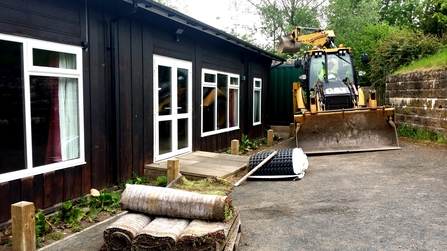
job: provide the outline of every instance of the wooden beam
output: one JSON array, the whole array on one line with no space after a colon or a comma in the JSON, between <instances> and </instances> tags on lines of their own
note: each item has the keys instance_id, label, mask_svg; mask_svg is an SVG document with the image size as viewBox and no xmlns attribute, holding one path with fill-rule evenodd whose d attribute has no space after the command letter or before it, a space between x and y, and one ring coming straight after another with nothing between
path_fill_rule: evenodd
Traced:
<instances>
[{"instance_id":1,"label":"wooden beam","mask_svg":"<svg viewBox=\"0 0 447 251\"><path fill-rule=\"evenodd\" d=\"M167 183L169 184L178 177L180 173L179 170L180 169L179 164L179 159L169 159L167 162Z\"/></svg>"},{"instance_id":2,"label":"wooden beam","mask_svg":"<svg viewBox=\"0 0 447 251\"><path fill-rule=\"evenodd\" d=\"M235 139L231 141L231 154L234 155L238 155L239 153L239 140Z\"/></svg>"},{"instance_id":3,"label":"wooden beam","mask_svg":"<svg viewBox=\"0 0 447 251\"><path fill-rule=\"evenodd\" d=\"M267 139L267 146L269 147L273 145L273 137L274 133L272 129L270 129L268 130Z\"/></svg>"},{"instance_id":4,"label":"wooden beam","mask_svg":"<svg viewBox=\"0 0 447 251\"><path fill-rule=\"evenodd\" d=\"M32 202L23 201L11 205L12 230L13 246L12 244L13 251L35 251L36 249L35 221L35 208Z\"/></svg>"}]
</instances>

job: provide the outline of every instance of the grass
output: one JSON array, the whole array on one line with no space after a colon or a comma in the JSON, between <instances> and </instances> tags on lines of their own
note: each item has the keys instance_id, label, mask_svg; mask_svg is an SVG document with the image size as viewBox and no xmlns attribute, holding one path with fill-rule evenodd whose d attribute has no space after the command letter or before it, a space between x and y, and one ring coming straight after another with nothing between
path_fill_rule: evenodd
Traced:
<instances>
[{"instance_id":1,"label":"grass","mask_svg":"<svg viewBox=\"0 0 447 251\"><path fill-rule=\"evenodd\" d=\"M447 49L445 49L440 52L432 56L425 58L423 58L410 64L411 65L404 66L400 68L395 72L394 71L393 75L406 73L410 73L416 71L425 71L432 70L443 69L447 68Z\"/></svg>"},{"instance_id":2,"label":"grass","mask_svg":"<svg viewBox=\"0 0 447 251\"><path fill-rule=\"evenodd\" d=\"M399 137L406 137L418 142L429 142L441 145L447 145L447 139L446 135L437 133L426 129L422 129L417 127L413 127L408 125L403 125L398 127L397 129L397 133Z\"/></svg>"},{"instance_id":3,"label":"grass","mask_svg":"<svg viewBox=\"0 0 447 251\"><path fill-rule=\"evenodd\" d=\"M177 184L175 184L175 188L187 191L196 192L203 194L208 194L224 196L229 194L233 188L233 184L226 180L221 178L216 177L212 177L204 179L191 181L182 176L181 181Z\"/></svg>"}]
</instances>

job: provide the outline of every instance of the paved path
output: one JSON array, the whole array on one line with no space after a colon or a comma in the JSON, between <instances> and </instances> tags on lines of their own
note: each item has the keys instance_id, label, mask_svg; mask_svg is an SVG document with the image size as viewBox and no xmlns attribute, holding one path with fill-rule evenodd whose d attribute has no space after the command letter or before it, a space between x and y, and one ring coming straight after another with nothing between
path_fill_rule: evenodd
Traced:
<instances>
[{"instance_id":1,"label":"paved path","mask_svg":"<svg viewBox=\"0 0 447 251\"><path fill-rule=\"evenodd\" d=\"M276 250L447 250L447 147L442 148L419 145L403 141L401 150L308 156L310 166L303 179L298 181L285 180L281 181L247 181L236 187L230 195L241 212L242 234L239 246L241 251Z\"/></svg>"}]
</instances>

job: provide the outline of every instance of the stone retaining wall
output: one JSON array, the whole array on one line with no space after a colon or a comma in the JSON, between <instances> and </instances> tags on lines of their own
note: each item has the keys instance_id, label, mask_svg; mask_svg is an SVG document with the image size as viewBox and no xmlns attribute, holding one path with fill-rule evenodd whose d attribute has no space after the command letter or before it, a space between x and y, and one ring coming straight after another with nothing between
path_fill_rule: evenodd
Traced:
<instances>
[{"instance_id":1,"label":"stone retaining wall","mask_svg":"<svg viewBox=\"0 0 447 251\"><path fill-rule=\"evenodd\" d=\"M439 133L447 135L447 70L439 70L435 71L410 73L386 77L385 104L395 108L396 118L396 124L400 125L404 124L430 130Z\"/></svg>"}]
</instances>

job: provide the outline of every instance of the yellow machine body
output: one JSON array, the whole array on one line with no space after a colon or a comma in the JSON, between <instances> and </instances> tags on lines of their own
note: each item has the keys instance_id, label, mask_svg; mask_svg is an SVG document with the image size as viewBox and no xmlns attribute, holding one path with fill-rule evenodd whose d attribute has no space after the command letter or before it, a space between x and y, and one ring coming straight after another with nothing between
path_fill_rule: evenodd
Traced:
<instances>
[{"instance_id":1,"label":"yellow machine body","mask_svg":"<svg viewBox=\"0 0 447 251\"><path fill-rule=\"evenodd\" d=\"M311 102L319 97L310 97L309 109L306 108L306 102L304 97L302 88L299 83L294 83L293 95L295 111L299 110L300 112L294 114L295 134L296 146L302 149L307 154L335 153L400 149L394 121L395 121L394 108L388 108L381 106L377 107L374 92L370 92L368 96L368 102L371 107L354 107L350 109L331 110L323 111L317 102ZM367 101L359 101L359 103Z\"/></svg>"}]
</instances>

